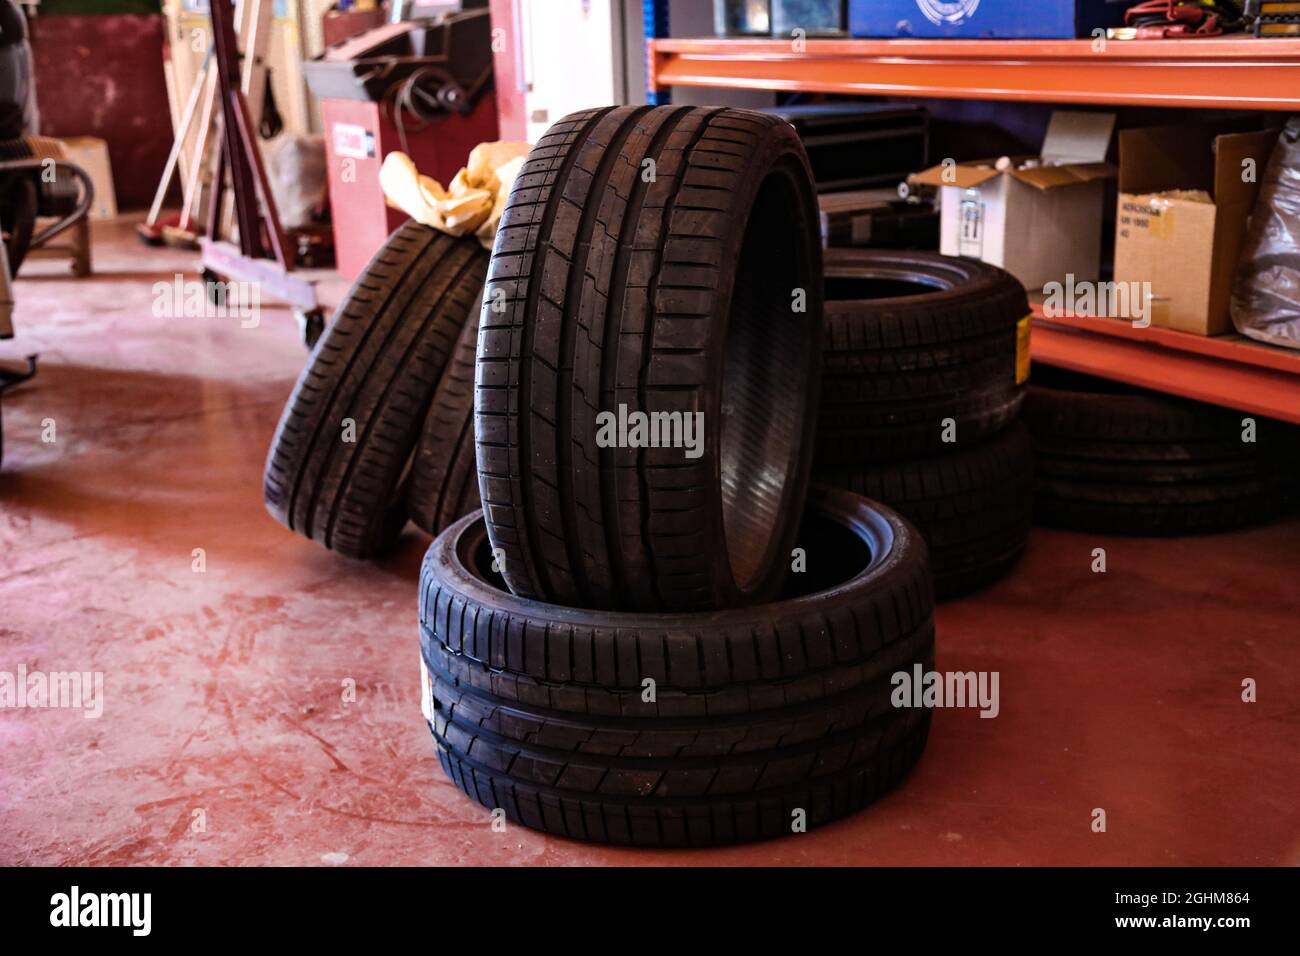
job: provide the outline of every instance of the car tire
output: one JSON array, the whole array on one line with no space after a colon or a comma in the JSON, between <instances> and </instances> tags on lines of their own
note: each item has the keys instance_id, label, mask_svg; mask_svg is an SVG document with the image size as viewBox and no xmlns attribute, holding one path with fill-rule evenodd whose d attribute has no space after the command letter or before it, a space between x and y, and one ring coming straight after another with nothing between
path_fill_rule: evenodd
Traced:
<instances>
[{"instance_id":1,"label":"car tire","mask_svg":"<svg viewBox=\"0 0 1300 956\"><path fill-rule=\"evenodd\" d=\"M1028 302L1024 288L1011 274L982 262L921 252L866 250L828 250L825 260L827 347L817 443L817 468L922 457L947 451L949 437L963 444L973 443L1004 428L1018 413L1028 372Z\"/></svg>"},{"instance_id":2,"label":"car tire","mask_svg":"<svg viewBox=\"0 0 1300 956\"><path fill-rule=\"evenodd\" d=\"M479 312L476 308L471 313L458 339L456 347L439 381L425 419L413 466L407 499L410 518L417 527L435 536L456 520L480 508L473 428L474 383Z\"/></svg>"},{"instance_id":3,"label":"car tire","mask_svg":"<svg viewBox=\"0 0 1300 956\"><path fill-rule=\"evenodd\" d=\"M476 386L476 444L481 493L490 540L505 555L506 581L518 595L570 606L652 611L697 610L756 603L771 597L782 584L808 483L821 354L821 263L815 198L806 155L792 127L775 117L741 110L682 107L620 107L577 112L552 126L530 153L512 189L495 242L481 321ZM602 414L704 416L697 458L681 447L633 447L601 440Z\"/></svg>"},{"instance_id":4,"label":"car tire","mask_svg":"<svg viewBox=\"0 0 1300 956\"><path fill-rule=\"evenodd\" d=\"M867 804L896 784L922 754L931 720L928 709L893 706L893 673L933 668L933 605L925 547L914 529L889 510L844 492L824 491L811 496L799 539L808 556L807 576L794 575L785 598L767 606L704 613L650 614L562 608L511 595L492 568L493 554L480 515L463 518L434 540L421 573L420 617L424 707L443 769L468 796L524 826L577 839L641 846L713 846L784 835L830 822Z\"/></svg>"},{"instance_id":5,"label":"car tire","mask_svg":"<svg viewBox=\"0 0 1300 956\"><path fill-rule=\"evenodd\" d=\"M1033 438L1036 468L1034 517L1038 524L1064 529L1121 535L1156 536L1206 533L1248 526L1285 513L1294 502L1300 478L1300 444L1295 427L1215 406L1192 402L1047 367L1037 370L1026 401L1024 418ZM1254 442L1244 441L1248 418L1254 421Z\"/></svg>"},{"instance_id":6,"label":"car tire","mask_svg":"<svg viewBox=\"0 0 1300 956\"><path fill-rule=\"evenodd\" d=\"M271 445L264 476L264 501L269 512L285 526L348 557L367 558L391 548L407 520L405 494L412 456L434 390L469 314L479 301L486 269L487 254L474 240L453 238L410 220L391 235L366 268L317 343L287 403Z\"/></svg>"},{"instance_id":7,"label":"car tire","mask_svg":"<svg viewBox=\"0 0 1300 956\"><path fill-rule=\"evenodd\" d=\"M928 544L937 600L943 600L966 594L1002 578L1018 561L1027 547L1032 521L1033 456L1029 434L1022 424L1014 423L1000 433L975 445L937 456L905 462L887 462L817 473L816 481L873 499L898 511L916 526Z\"/></svg>"}]
</instances>

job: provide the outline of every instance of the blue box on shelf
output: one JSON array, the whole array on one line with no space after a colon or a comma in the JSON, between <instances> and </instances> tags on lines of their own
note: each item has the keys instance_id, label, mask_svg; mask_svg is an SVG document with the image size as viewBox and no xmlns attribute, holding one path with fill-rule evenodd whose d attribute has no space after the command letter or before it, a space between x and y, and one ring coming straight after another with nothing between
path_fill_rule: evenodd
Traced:
<instances>
[{"instance_id":1,"label":"blue box on shelf","mask_svg":"<svg viewBox=\"0 0 1300 956\"><path fill-rule=\"evenodd\" d=\"M1123 12L1134 0L936 0L849 0L849 26L852 37L889 38L895 37L985 39L990 38L1050 39L1091 37L1094 30L1123 25Z\"/></svg>"}]
</instances>

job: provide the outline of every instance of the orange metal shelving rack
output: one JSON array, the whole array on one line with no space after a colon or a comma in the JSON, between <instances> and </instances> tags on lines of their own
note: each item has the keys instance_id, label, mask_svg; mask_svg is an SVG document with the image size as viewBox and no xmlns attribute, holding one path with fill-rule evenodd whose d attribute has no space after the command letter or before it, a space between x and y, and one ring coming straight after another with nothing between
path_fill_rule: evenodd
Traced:
<instances>
[{"instance_id":1,"label":"orange metal shelving rack","mask_svg":"<svg viewBox=\"0 0 1300 956\"><path fill-rule=\"evenodd\" d=\"M808 40L797 49L792 41L773 39L674 39L650 41L650 87L693 86L935 98L1145 106L1251 109L1300 112L1300 40L1226 37L1202 40L1146 41L1034 40ZM1049 363L1300 424L1300 353L1254 343L1240 336L1206 338L1158 329L1137 329L1114 319L1043 318L1036 315L1032 354Z\"/></svg>"}]
</instances>

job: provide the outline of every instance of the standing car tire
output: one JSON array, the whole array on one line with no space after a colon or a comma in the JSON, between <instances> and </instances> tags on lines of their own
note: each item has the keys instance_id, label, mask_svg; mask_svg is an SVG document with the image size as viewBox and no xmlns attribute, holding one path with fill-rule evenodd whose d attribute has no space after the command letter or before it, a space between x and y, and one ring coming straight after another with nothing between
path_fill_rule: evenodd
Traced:
<instances>
[{"instance_id":1,"label":"standing car tire","mask_svg":"<svg viewBox=\"0 0 1300 956\"><path fill-rule=\"evenodd\" d=\"M348 557L367 558L391 548L407 520L405 493L414 449L431 399L460 332L481 295L488 256L475 240L453 238L410 220L391 235L360 276L313 351L287 403L271 445L264 476L264 501L269 512L287 527Z\"/></svg>"},{"instance_id":2,"label":"standing car tire","mask_svg":"<svg viewBox=\"0 0 1300 956\"><path fill-rule=\"evenodd\" d=\"M818 467L921 457L948 451L953 445L944 441L945 419L953 420L956 441L967 445L999 431L1017 417L1028 372L1028 303L1024 288L1011 274L982 262L922 252L850 250L829 250L825 260L827 346L817 445Z\"/></svg>"},{"instance_id":3,"label":"standing car tire","mask_svg":"<svg viewBox=\"0 0 1300 956\"><path fill-rule=\"evenodd\" d=\"M531 152L512 189L492 253L479 338L476 399L477 460L487 528L511 590L522 596L573 606L648 610L699 610L756 603L774 595L782 584L807 487L816 410L822 335L821 262L815 198L806 155L792 127L775 117L734 109L619 107L578 112L553 125ZM630 447L636 424L610 441L611 416L702 424L696 447Z\"/></svg>"},{"instance_id":4,"label":"standing car tire","mask_svg":"<svg viewBox=\"0 0 1300 956\"><path fill-rule=\"evenodd\" d=\"M1300 433L1292 426L1224 408L1166 396L1070 372L1042 367L1036 370L1023 415L1033 437L1036 467L1034 516L1037 523L1065 529L1109 534L1162 536L1213 532L1248 526L1285 513L1295 501L1300 479ZM1248 431L1247 419L1253 420L1254 441L1242 440Z\"/></svg>"},{"instance_id":5,"label":"standing car tire","mask_svg":"<svg viewBox=\"0 0 1300 956\"><path fill-rule=\"evenodd\" d=\"M421 571L420 618L424 708L444 770L469 797L525 826L578 839L642 846L711 846L775 837L832 821L865 805L897 783L920 757L929 731L930 710L894 706L892 674L934 667L933 606L925 547L913 528L889 510L842 491L813 494L798 540L807 553L808 570L791 578L790 597L762 607L702 613L650 614L569 609L512 596L491 568L492 555L481 515L465 517L431 545Z\"/></svg>"}]
</instances>

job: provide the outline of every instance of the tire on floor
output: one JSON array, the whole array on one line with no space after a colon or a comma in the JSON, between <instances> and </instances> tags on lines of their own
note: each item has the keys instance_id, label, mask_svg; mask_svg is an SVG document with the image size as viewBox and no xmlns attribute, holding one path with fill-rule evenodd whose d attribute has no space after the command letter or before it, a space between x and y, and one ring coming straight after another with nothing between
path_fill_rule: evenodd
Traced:
<instances>
[{"instance_id":1,"label":"tire on floor","mask_svg":"<svg viewBox=\"0 0 1300 956\"><path fill-rule=\"evenodd\" d=\"M791 575L786 597L768 606L706 613L650 614L569 609L512 596L492 567L493 553L479 514L458 521L431 545L421 572L420 619L425 711L444 770L469 797L525 826L578 839L643 846L710 846L774 837L830 822L865 805L896 784L921 756L930 724L929 710L892 706L893 673L934 666L933 600L925 547L913 528L893 512L847 493L827 490L813 493L797 540L806 553L807 571Z\"/></svg>"},{"instance_id":2,"label":"tire on floor","mask_svg":"<svg viewBox=\"0 0 1300 956\"><path fill-rule=\"evenodd\" d=\"M928 544L937 597L942 600L964 594L998 580L1014 566L1025 550L1031 528L1033 471L1033 458L1029 434L1022 424L1015 423L990 439L941 455L904 462L888 462L817 472L816 481L876 500L899 512L916 526Z\"/></svg>"},{"instance_id":3,"label":"tire on floor","mask_svg":"<svg viewBox=\"0 0 1300 956\"><path fill-rule=\"evenodd\" d=\"M413 452L432 396L467 318L479 302L488 256L475 240L453 238L410 220L391 235L361 275L315 347L287 403L271 445L264 476L264 501L269 512L285 526L342 554L360 559L391 548L407 519L405 492Z\"/></svg>"},{"instance_id":4,"label":"tire on floor","mask_svg":"<svg viewBox=\"0 0 1300 956\"><path fill-rule=\"evenodd\" d=\"M815 200L806 155L793 128L773 116L732 109L621 107L578 112L553 125L533 149L513 187L493 249L477 368L476 437L480 486L490 540L505 556L505 578L516 594L574 606L653 610L696 610L762 601L781 587L808 482L821 355L821 264ZM643 446L652 439L643 417L701 427L692 448Z\"/></svg>"},{"instance_id":5,"label":"tire on floor","mask_svg":"<svg viewBox=\"0 0 1300 956\"><path fill-rule=\"evenodd\" d=\"M912 458L949 451L953 445L945 439L945 421L950 419L955 430L950 437L964 446L999 431L1017 417L1028 367L1027 298L1023 286L1009 273L985 263L924 252L853 250L828 250L824 264L827 337L823 391L817 434L818 468Z\"/></svg>"},{"instance_id":6,"label":"tire on floor","mask_svg":"<svg viewBox=\"0 0 1300 956\"><path fill-rule=\"evenodd\" d=\"M1254 524L1285 513L1295 501L1300 479L1300 432L1292 426L1228 409L1171 397L1043 366L1035 371L1023 414L1034 444L1036 469L1034 514L1036 523L1066 529L1124 535L1179 535L1228 530ZM1243 440L1253 429L1254 441Z\"/></svg>"}]
</instances>

